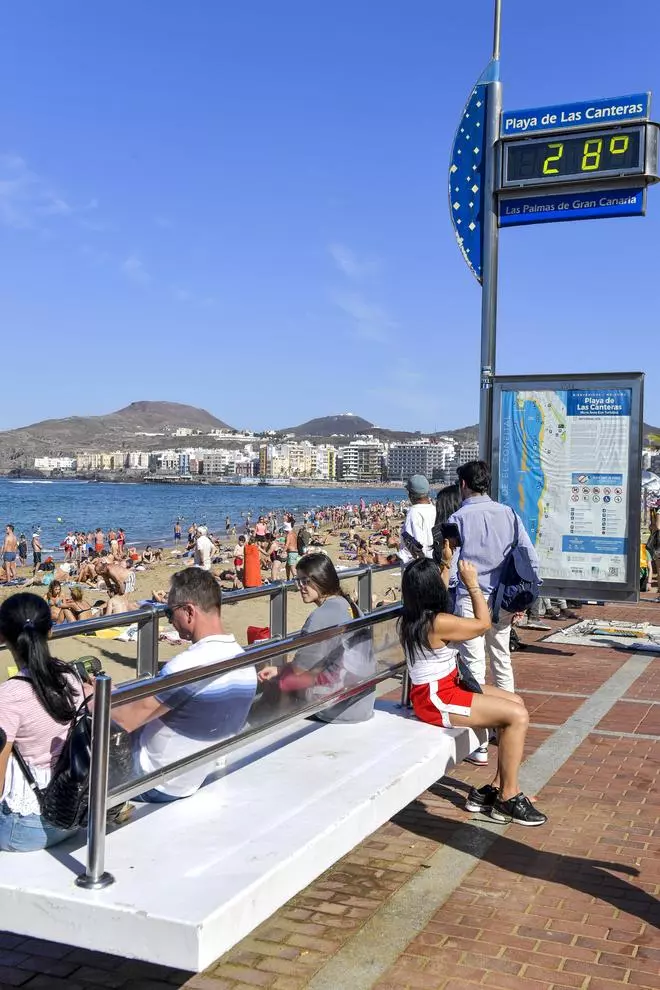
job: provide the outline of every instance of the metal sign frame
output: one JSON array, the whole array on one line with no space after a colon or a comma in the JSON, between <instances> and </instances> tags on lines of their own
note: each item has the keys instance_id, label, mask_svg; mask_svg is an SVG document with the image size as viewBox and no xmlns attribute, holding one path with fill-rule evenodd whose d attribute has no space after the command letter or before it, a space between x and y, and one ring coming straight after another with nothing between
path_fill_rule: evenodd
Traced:
<instances>
[{"instance_id":1,"label":"metal sign frame","mask_svg":"<svg viewBox=\"0 0 660 990\"><path fill-rule=\"evenodd\" d=\"M641 453L643 437L643 372L570 375L537 375L498 376L494 378L493 397L493 426L491 456L493 498L497 497L499 488L500 437L502 423L501 412L503 393L509 391L597 390L618 388L631 390L631 402L626 512L628 523L625 582L586 581L545 578L542 587L543 596L604 601L638 602L639 598L639 567L641 512L641 482L642 476Z\"/></svg>"}]
</instances>

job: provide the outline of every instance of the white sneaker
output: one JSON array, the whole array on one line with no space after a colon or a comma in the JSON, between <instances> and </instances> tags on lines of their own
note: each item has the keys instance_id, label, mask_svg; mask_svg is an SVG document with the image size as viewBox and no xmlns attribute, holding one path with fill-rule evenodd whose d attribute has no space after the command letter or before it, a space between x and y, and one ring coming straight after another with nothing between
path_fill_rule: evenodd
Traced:
<instances>
[{"instance_id":1,"label":"white sneaker","mask_svg":"<svg viewBox=\"0 0 660 990\"><path fill-rule=\"evenodd\" d=\"M478 766L484 766L488 764L488 744L484 744L468 756L465 761Z\"/></svg>"}]
</instances>

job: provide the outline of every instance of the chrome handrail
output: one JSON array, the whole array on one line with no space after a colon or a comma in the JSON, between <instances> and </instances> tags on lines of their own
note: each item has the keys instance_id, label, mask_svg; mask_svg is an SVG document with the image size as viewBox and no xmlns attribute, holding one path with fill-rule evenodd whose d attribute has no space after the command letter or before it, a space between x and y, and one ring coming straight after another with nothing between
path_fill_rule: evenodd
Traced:
<instances>
[{"instance_id":1,"label":"chrome handrail","mask_svg":"<svg viewBox=\"0 0 660 990\"><path fill-rule=\"evenodd\" d=\"M166 606L154 603L134 609L128 612L79 620L74 623L65 623L52 627L52 640L88 634L114 627L126 627L138 623L136 677L140 679L157 676L158 670L158 622L165 616ZM283 581L257 587L222 592L222 601L227 604L264 597L270 598L270 621L271 639L279 641L287 637L287 593L297 587L295 581ZM399 564L365 565L338 571L339 580L358 578L358 605L364 614L371 613L372 574L399 570Z\"/></svg>"}]
</instances>

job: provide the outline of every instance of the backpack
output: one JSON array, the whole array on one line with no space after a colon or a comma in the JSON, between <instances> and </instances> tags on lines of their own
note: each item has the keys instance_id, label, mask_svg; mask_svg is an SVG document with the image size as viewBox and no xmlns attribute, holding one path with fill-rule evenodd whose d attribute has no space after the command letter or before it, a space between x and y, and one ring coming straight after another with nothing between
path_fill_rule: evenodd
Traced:
<instances>
[{"instance_id":1,"label":"backpack","mask_svg":"<svg viewBox=\"0 0 660 990\"><path fill-rule=\"evenodd\" d=\"M91 757L92 719L88 698L84 698L71 723L63 746L53 769L50 781L43 789L39 787L30 769L17 747L13 746L13 754L20 769L37 799L43 819L49 824L68 831L86 825ZM132 748L129 734L113 723L111 727L109 789L128 776L133 765ZM31 681L28 677L18 676L11 679Z\"/></svg>"},{"instance_id":2,"label":"backpack","mask_svg":"<svg viewBox=\"0 0 660 990\"><path fill-rule=\"evenodd\" d=\"M519 531L517 514L511 509L514 521L514 538L512 546L505 559L498 586L495 592L492 611L493 622L499 621L500 608L512 613L526 610L538 596L541 582L526 548L519 545Z\"/></svg>"}]
</instances>

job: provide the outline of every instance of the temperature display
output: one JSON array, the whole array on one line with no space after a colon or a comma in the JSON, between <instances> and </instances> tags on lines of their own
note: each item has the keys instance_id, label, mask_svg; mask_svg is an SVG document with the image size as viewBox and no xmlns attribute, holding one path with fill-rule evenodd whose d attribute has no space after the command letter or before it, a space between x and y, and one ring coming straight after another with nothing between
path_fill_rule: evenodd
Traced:
<instances>
[{"instance_id":1,"label":"temperature display","mask_svg":"<svg viewBox=\"0 0 660 990\"><path fill-rule=\"evenodd\" d=\"M503 187L543 183L553 184L570 180L598 179L618 175L639 174L644 172L645 129L643 125L615 130L601 130L568 135L507 142L503 146L504 165Z\"/></svg>"}]
</instances>

